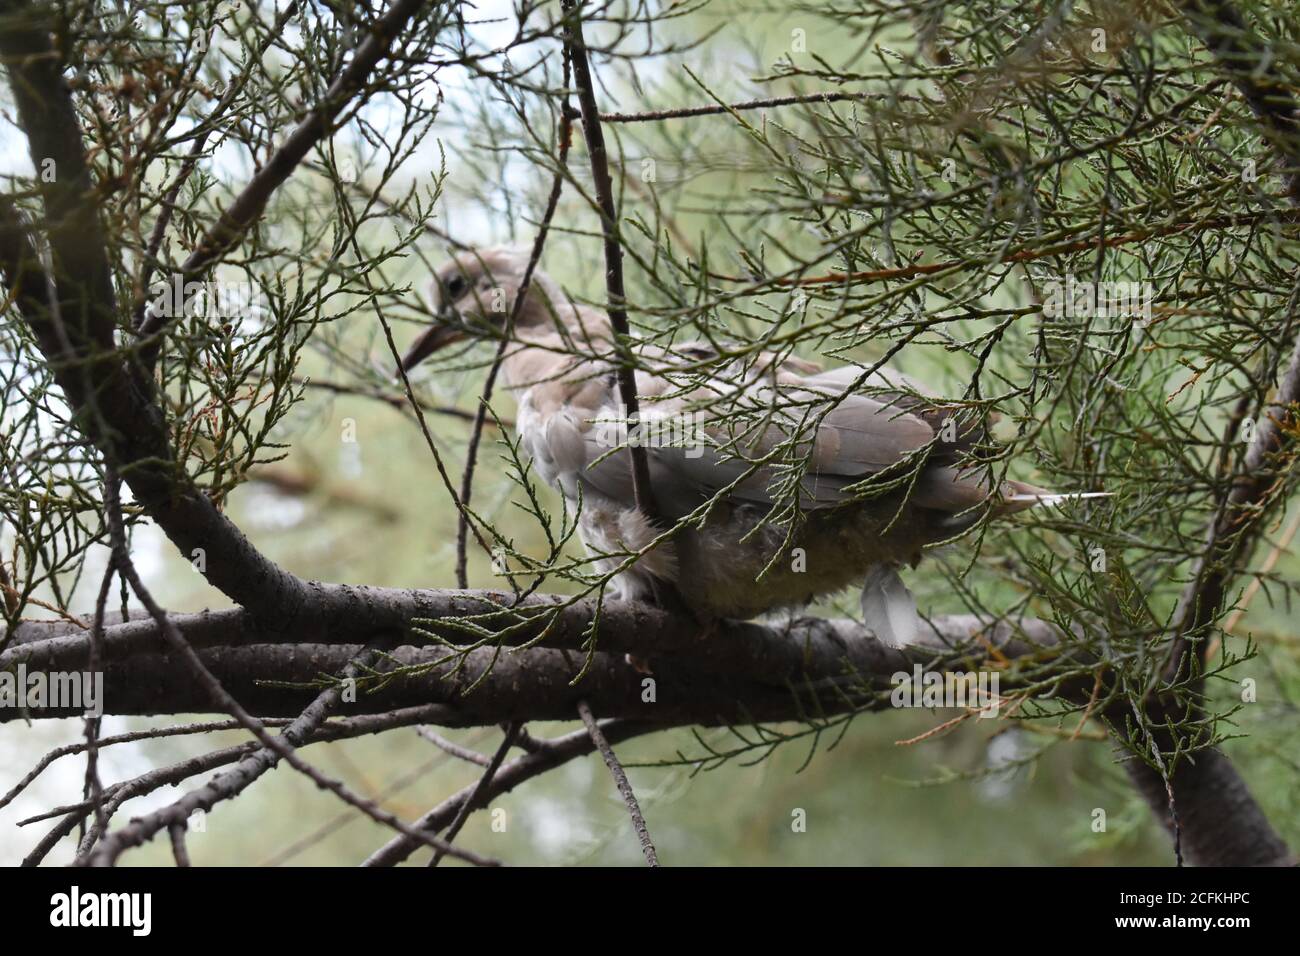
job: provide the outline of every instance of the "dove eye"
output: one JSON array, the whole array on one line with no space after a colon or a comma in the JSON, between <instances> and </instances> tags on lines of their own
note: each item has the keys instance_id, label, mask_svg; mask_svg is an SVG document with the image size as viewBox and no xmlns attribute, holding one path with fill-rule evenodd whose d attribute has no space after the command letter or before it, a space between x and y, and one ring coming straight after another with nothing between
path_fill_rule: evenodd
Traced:
<instances>
[{"instance_id":1,"label":"dove eye","mask_svg":"<svg viewBox=\"0 0 1300 956\"><path fill-rule=\"evenodd\" d=\"M457 275L448 280L445 286L446 297L449 302L459 299L463 294L467 287L467 281L463 275Z\"/></svg>"}]
</instances>

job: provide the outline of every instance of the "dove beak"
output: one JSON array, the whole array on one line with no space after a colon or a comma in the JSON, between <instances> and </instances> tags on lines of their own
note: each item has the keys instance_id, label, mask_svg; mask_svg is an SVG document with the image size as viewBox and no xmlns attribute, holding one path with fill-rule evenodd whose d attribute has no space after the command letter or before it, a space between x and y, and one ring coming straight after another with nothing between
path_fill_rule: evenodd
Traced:
<instances>
[{"instance_id":1,"label":"dove beak","mask_svg":"<svg viewBox=\"0 0 1300 956\"><path fill-rule=\"evenodd\" d=\"M466 338L466 334L462 329L439 324L431 326L415 340L400 362L401 371L409 372L430 356L448 345Z\"/></svg>"}]
</instances>

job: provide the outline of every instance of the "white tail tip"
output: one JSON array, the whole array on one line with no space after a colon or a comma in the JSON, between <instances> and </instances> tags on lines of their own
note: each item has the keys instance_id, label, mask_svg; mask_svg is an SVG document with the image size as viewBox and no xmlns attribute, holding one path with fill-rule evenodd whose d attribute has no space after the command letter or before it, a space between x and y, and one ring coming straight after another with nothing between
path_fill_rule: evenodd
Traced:
<instances>
[{"instance_id":1,"label":"white tail tip","mask_svg":"<svg viewBox=\"0 0 1300 956\"><path fill-rule=\"evenodd\" d=\"M1064 501L1091 498L1110 497L1114 493L1104 492L1078 492L1072 493L1020 494L1016 494L1003 499L1009 502L1034 502L1038 504L1051 505L1058 504Z\"/></svg>"}]
</instances>

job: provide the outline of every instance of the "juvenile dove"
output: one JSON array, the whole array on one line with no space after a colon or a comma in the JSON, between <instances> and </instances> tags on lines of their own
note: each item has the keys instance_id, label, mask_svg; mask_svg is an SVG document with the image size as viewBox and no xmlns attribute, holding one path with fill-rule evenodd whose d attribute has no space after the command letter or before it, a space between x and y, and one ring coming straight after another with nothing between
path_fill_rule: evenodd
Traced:
<instances>
[{"instance_id":1,"label":"juvenile dove","mask_svg":"<svg viewBox=\"0 0 1300 956\"><path fill-rule=\"evenodd\" d=\"M746 619L780 608L791 608L860 582L865 625L892 646L912 642L920 625L915 605L897 570L919 561L924 547L959 535L990 509L995 517L1068 497L1012 480L992 490L989 469L965 461L986 438L985 424L946 405L918 383L886 367L868 376L852 365L827 371L794 357L721 362L708 345L675 345L670 351L642 343L635 383L641 407L636 434L646 453L657 522L637 508L623 422L610 320L603 311L572 302L546 274L535 270L500 369L504 384L518 397L517 432L539 475L581 509L578 530L602 572L609 572L687 515L707 516L651 549L610 583L617 598L651 600L669 583L697 619ZM401 363L409 371L442 347L469 337L501 338L521 286L528 256L513 249L494 248L461 254L438 270L431 289L437 318L415 341ZM860 482L877 490L864 499Z\"/></svg>"}]
</instances>

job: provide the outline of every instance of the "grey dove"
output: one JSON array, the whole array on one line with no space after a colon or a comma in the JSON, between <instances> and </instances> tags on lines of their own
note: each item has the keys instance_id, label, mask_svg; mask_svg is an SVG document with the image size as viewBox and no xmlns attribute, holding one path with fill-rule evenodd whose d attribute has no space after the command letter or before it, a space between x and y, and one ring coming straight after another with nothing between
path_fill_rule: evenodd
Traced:
<instances>
[{"instance_id":1,"label":"grey dove","mask_svg":"<svg viewBox=\"0 0 1300 956\"><path fill-rule=\"evenodd\" d=\"M917 382L885 367L867 377L853 366L824 371L801 359L763 355L757 361L710 364L714 350L702 344L663 349L641 342L636 384L641 407L638 434L658 434L725 396L734 414L704 424L692 442L643 442L659 525L635 505L630 456L615 423L622 419L611 323L604 311L575 303L543 272L536 270L516 319L501 369L504 384L518 398L516 429L536 472L580 509L579 532L601 572L608 573L675 523L714 501L700 527L687 526L610 581L615 598L649 600L672 587L697 619L744 619L803 604L861 582L864 622L880 639L895 646L912 642L919 626L918 611L897 570L919 562L924 547L949 539L974 524L989 507L996 516L1068 497L1008 479L993 490L988 469L962 463L987 440L984 421L963 420ZM506 247L463 253L439 268L430 290L437 319L414 342L401 362L408 372L440 348L468 337L500 338L521 286L529 255ZM885 490L865 500L858 491L873 477ZM688 373L673 375L672 365L695 359ZM791 460L807 462L802 474L791 474ZM798 508L780 510L798 494Z\"/></svg>"}]
</instances>

